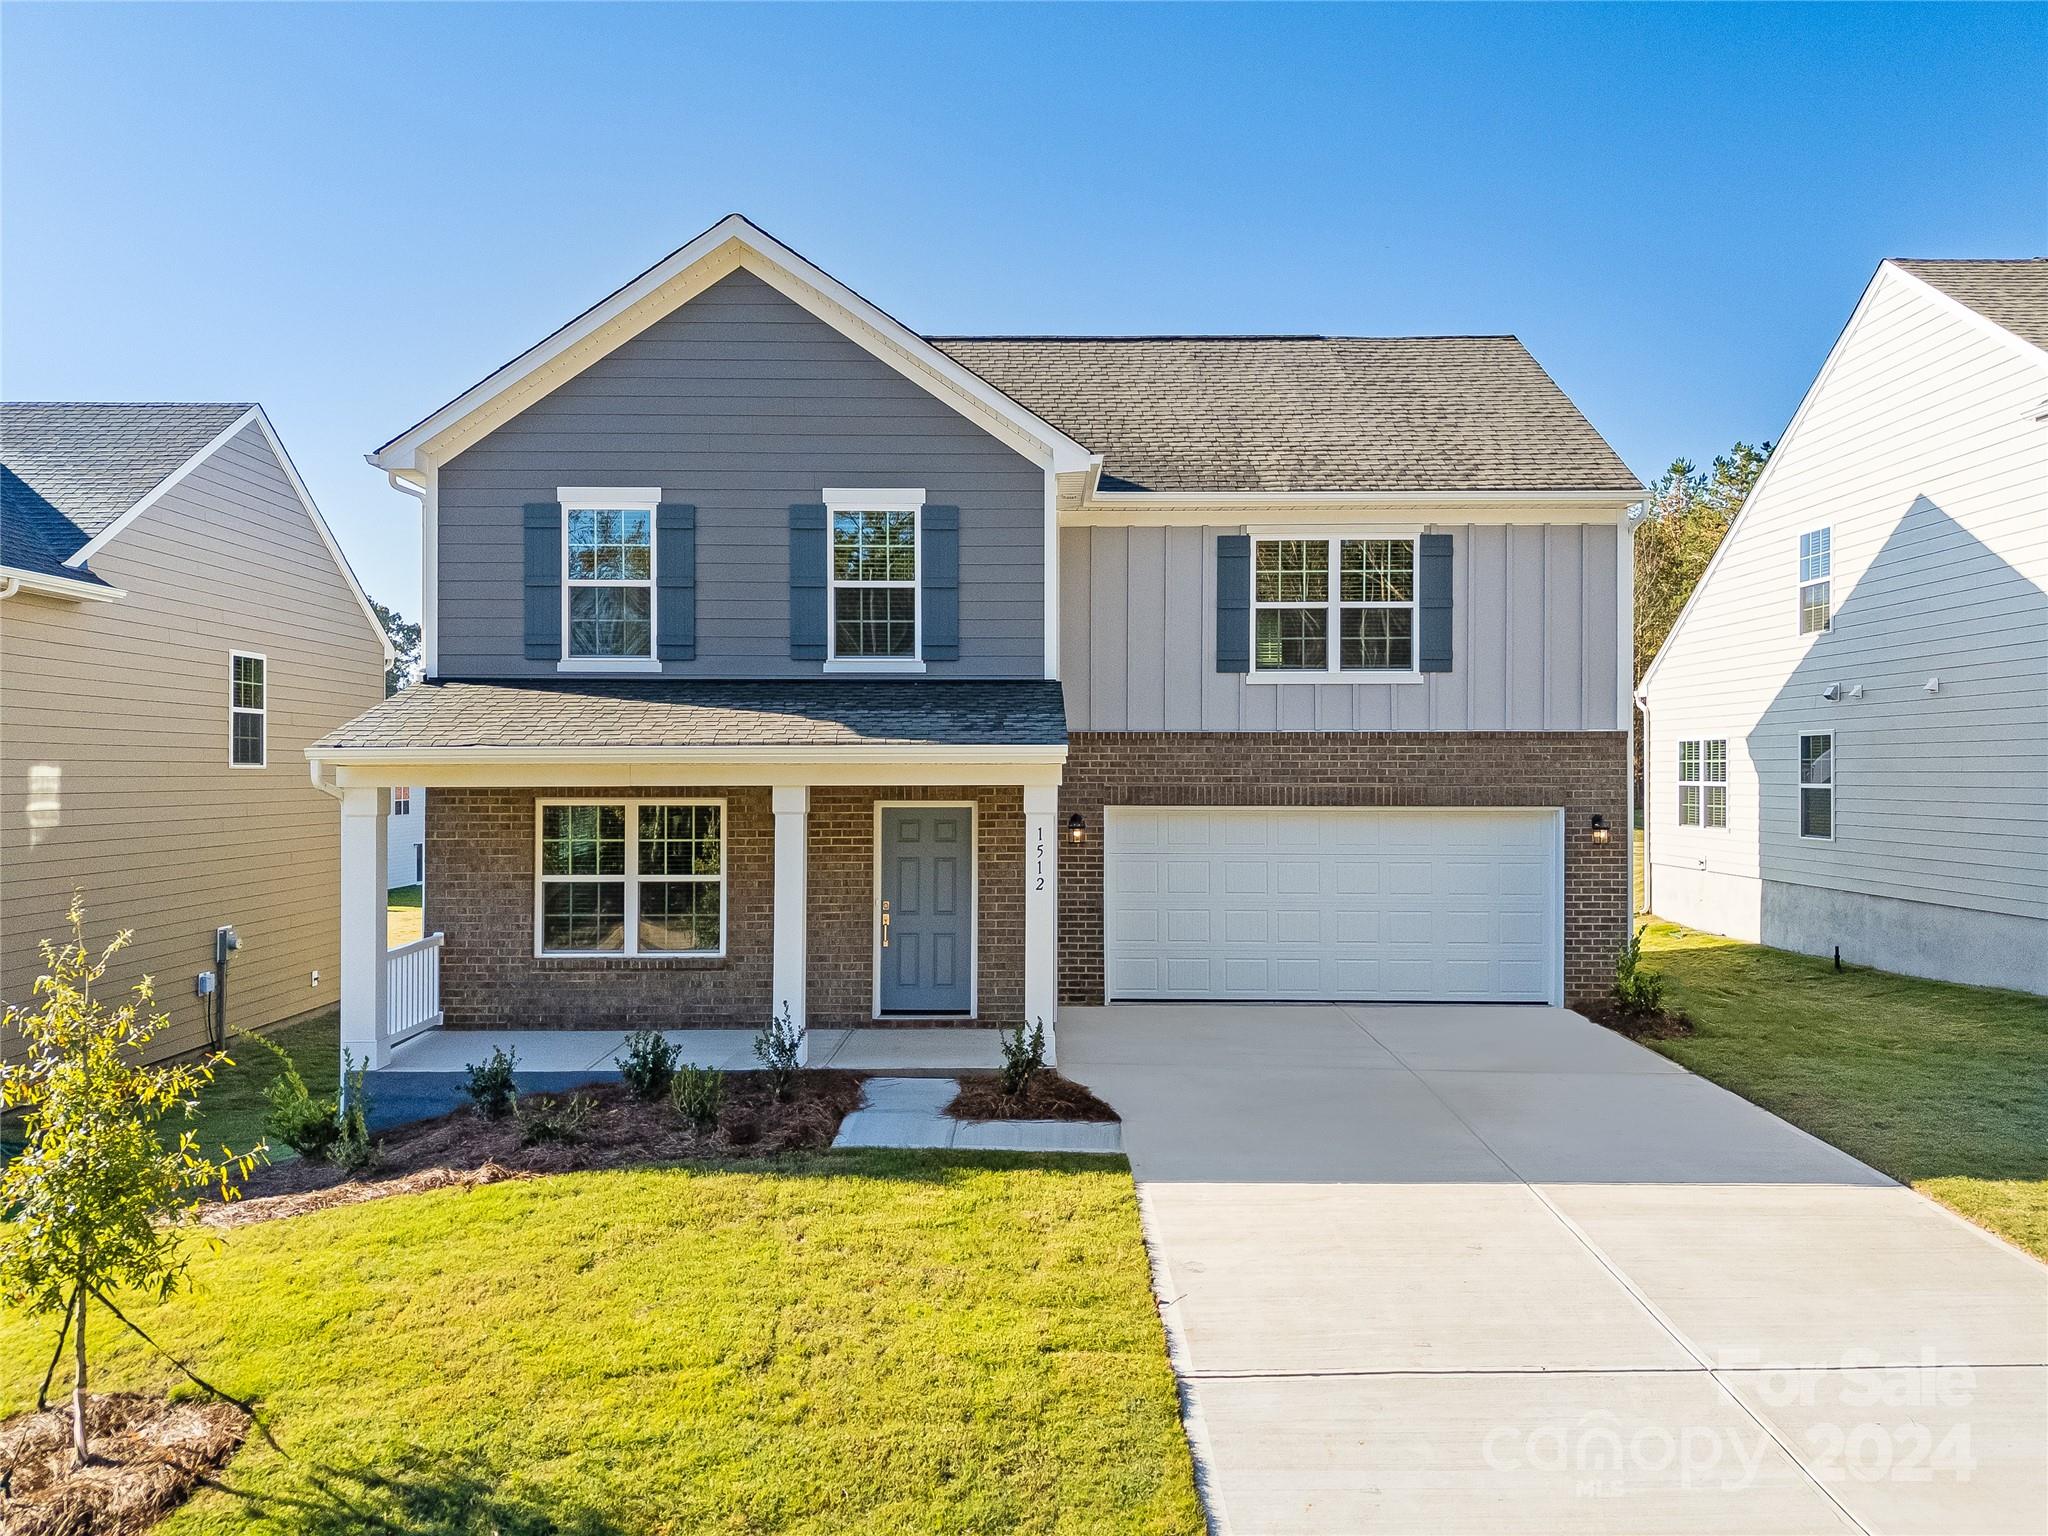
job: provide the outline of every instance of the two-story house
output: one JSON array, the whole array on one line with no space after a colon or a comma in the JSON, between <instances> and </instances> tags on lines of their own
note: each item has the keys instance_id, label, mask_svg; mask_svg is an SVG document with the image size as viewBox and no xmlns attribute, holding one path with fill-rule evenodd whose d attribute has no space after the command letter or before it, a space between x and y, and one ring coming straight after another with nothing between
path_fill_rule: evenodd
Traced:
<instances>
[{"instance_id":1,"label":"two-story house","mask_svg":"<svg viewBox=\"0 0 2048 1536\"><path fill-rule=\"evenodd\" d=\"M2048 992L2048 259L2009 261L1892 260L1881 264L1639 690L1645 713L1647 873L1650 903L1659 915L1709 931L1910 974Z\"/></svg>"},{"instance_id":2,"label":"two-story house","mask_svg":"<svg viewBox=\"0 0 2048 1536\"><path fill-rule=\"evenodd\" d=\"M390 647L376 616L261 407L245 403L0 404L0 941L0 1000L28 1007L41 965L38 940L67 940L66 908L81 892L94 949L124 927L135 934L112 979L154 975L157 1004L172 1020L153 1048L172 1055L336 1005L340 943L334 895L340 870L333 805L308 779L305 748L382 697Z\"/></svg>"},{"instance_id":3,"label":"two-story house","mask_svg":"<svg viewBox=\"0 0 2048 1536\"><path fill-rule=\"evenodd\" d=\"M730 216L369 456L423 505L426 679L317 743L309 756L343 801L345 1038L380 1062L408 1028L755 1025L784 1010L799 1025L1056 1022L1060 1005L1139 999L1565 1001L1601 990L1628 925L1630 508L1643 487L1513 337L934 337L917 334L742 218ZM394 785L425 786L435 806L426 852L427 930L443 934L438 991L382 973L381 797Z\"/></svg>"}]
</instances>

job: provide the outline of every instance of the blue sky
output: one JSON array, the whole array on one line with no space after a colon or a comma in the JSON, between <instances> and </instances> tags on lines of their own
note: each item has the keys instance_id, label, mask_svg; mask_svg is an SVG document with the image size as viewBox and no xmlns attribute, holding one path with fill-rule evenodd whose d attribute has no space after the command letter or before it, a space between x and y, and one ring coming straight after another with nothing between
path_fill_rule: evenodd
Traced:
<instances>
[{"instance_id":1,"label":"blue sky","mask_svg":"<svg viewBox=\"0 0 2048 1536\"><path fill-rule=\"evenodd\" d=\"M2048 252L2048 7L909 7L9 5L0 11L0 386L9 398L262 400L372 593L417 613L416 512L360 456L727 212L738 209L913 326L929 331L1518 333L1640 474L1780 431L1876 263L1886 255L2011 256Z\"/></svg>"}]
</instances>

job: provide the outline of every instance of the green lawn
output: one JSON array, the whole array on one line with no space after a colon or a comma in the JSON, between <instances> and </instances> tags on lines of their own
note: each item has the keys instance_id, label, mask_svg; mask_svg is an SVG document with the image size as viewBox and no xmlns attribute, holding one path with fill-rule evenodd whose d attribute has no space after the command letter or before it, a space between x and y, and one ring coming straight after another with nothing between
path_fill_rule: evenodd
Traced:
<instances>
[{"instance_id":1,"label":"green lawn","mask_svg":"<svg viewBox=\"0 0 2048 1536\"><path fill-rule=\"evenodd\" d=\"M227 1491L205 1492L164 1526L167 1534L387 1530L455 1536L707 1532L1201 1532L1191 1469L1141 1243L1133 1185L1122 1159L834 1152L777 1164L581 1174L405 1197L234 1230L193 1262L196 1292L130 1314L227 1389L259 1398L287 1456L253 1440L226 1469ZM48 1357L50 1331L12 1316L0 1323L0 1415L25 1406ZM131 1341L104 1356L104 1386L169 1387L172 1375Z\"/></svg>"},{"instance_id":2,"label":"green lawn","mask_svg":"<svg viewBox=\"0 0 2048 1536\"><path fill-rule=\"evenodd\" d=\"M1831 962L1705 935L1653 920L1645 928L1644 959L1670 980L1669 1000L1699 1025L1693 1037L1649 1042L1654 1048L2048 1259L2048 1000L2018 993L1954 985L1858 969L1836 973Z\"/></svg>"},{"instance_id":3,"label":"green lawn","mask_svg":"<svg viewBox=\"0 0 2048 1536\"><path fill-rule=\"evenodd\" d=\"M196 1119L185 1124L198 1132L202 1148L216 1156L222 1143L240 1153L262 1138L266 1108L263 1093L281 1070L274 1057L240 1037L230 1037L227 1048L232 1065L219 1066L215 1080L198 1094L200 1110ZM316 1093L332 1091L337 1084L339 1057L338 1013L332 1011L268 1033L266 1038L290 1054L309 1087ZM273 1160L291 1155L281 1146L270 1149ZM168 1120L164 1127L169 1134L186 1127Z\"/></svg>"}]
</instances>

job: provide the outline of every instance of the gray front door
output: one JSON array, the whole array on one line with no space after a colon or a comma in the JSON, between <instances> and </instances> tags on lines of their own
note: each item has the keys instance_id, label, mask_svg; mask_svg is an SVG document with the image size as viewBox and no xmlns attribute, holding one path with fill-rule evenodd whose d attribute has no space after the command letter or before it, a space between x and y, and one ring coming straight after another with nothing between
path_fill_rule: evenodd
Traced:
<instances>
[{"instance_id":1,"label":"gray front door","mask_svg":"<svg viewBox=\"0 0 2048 1536\"><path fill-rule=\"evenodd\" d=\"M968 1012L971 1006L973 893L972 810L965 807L885 807L881 814L881 889L880 1008L883 1013L939 1014Z\"/></svg>"}]
</instances>

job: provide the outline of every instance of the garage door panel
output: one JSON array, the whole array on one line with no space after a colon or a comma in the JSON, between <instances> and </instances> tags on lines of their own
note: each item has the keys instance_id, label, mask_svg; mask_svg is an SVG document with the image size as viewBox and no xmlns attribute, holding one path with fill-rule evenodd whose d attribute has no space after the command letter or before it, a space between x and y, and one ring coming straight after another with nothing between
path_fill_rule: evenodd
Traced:
<instances>
[{"instance_id":1,"label":"garage door panel","mask_svg":"<svg viewBox=\"0 0 2048 1536\"><path fill-rule=\"evenodd\" d=\"M1357 809L1115 808L1107 819L1107 971L1112 998L1550 1000L1561 938L1556 912L1555 813L1517 810L1425 811Z\"/></svg>"}]
</instances>

